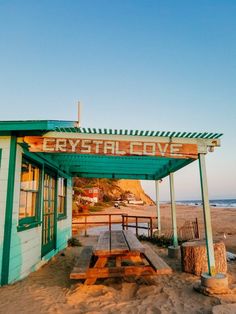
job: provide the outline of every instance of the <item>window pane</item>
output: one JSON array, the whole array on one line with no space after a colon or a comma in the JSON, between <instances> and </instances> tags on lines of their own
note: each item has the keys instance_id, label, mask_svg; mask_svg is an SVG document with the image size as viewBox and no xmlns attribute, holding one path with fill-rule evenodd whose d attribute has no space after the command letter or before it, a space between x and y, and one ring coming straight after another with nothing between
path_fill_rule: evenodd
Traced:
<instances>
[{"instance_id":1,"label":"window pane","mask_svg":"<svg viewBox=\"0 0 236 314\"><path fill-rule=\"evenodd\" d=\"M57 208L58 214L63 215L67 214L66 213L66 180L65 178L59 178L58 181L58 204Z\"/></svg>"},{"instance_id":2,"label":"window pane","mask_svg":"<svg viewBox=\"0 0 236 314\"><path fill-rule=\"evenodd\" d=\"M40 169L29 161L25 159L22 160L21 177L21 189L20 194L19 215L19 219L30 217L34 217L36 216L37 206L39 185L40 173Z\"/></svg>"}]
</instances>

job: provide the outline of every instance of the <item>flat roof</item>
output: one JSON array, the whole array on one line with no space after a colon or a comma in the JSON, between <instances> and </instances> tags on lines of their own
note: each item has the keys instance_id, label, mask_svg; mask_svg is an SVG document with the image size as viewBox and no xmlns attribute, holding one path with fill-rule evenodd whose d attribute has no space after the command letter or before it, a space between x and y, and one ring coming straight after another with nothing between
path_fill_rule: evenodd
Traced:
<instances>
[{"instance_id":1,"label":"flat roof","mask_svg":"<svg viewBox=\"0 0 236 314\"><path fill-rule=\"evenodd\" d=\"M45 120L26 120L24 121L0 121L0 134L11 133L23 138L24 143L24 137L34 137L35 135L48 138L97 139L108 141L138 141L148 143L156 143L160 142L173 143L182 143L193 144L197 146L199 152L207 153L210 149L220 145L220 137L224 134L211 132L199 132L157 131L97 128L92 128L76 127L77 121ZM60 169L68 174L74 176L90 178L108 178L125 179L158 180L165 177L170 173L177 171L197 159L198 155L194 158L190 156L183 158L173 158L170 156L139 156L135 155L125 156L111 156L103 154L90 154L54 152L55 153L42 152L33 152L30 154L35 154L54 163ZM24 149L30 149L25 143Z\"/></svg>"},{"instance_id":2,"label":"flat roof","mask_svg":"<svg viewBox=\"0 0 236 314\"><path fill-rule=\"evenodd\" d=\"M171 131L158 131L138 130L118 129L96 128L82 128L84 127L76 128L76 121L54 120L12 120L10 121L0 121L0 131L9 131L7 132L16 131L40 131L44 133L48 131L67 132L75 133L96 134L103 134L118 135L141 136L173 137L178 138L197 138L212 139L216 139L220 138L223 134L222 133L206 132L191 132L183 131L185 132Z\"/></svg>"}]
</instances>

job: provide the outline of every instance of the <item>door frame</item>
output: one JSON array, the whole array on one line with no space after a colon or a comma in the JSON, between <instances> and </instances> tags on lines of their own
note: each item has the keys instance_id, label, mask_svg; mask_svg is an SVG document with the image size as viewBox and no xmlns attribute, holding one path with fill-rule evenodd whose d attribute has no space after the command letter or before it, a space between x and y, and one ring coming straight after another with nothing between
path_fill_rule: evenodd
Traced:
<instances>
[{"instance_id":1,"label":"door frame","mask_svg":"<svg viewBox=\"0 0 236 314\"><path fill-rule=\"evenodd\" d=\"M57 237L57 202L58 176L57 172L54 171L49 168L45 167L44 168L42 176L42 232L41 251L41 257L45 256L47 254L52 251L56 249ZM55 179L55 183L54 202L54 215L53 234L53 240L45 245L43 245L43 241L44 223L44 184L45 176L46 174L54 178Z\"/></svg>"}]
</instances>

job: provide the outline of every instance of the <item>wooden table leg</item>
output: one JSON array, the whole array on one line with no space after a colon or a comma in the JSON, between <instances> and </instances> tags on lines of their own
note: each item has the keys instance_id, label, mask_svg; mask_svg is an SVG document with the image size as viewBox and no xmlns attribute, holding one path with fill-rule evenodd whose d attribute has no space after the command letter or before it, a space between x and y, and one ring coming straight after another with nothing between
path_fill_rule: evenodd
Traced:
<instances>
[{"instance_id":1,"label":"wooden table leg","mask_svg":"<svg viewBox=\"0 0 236 314\"><path fill-rule=\"evenodd\" d=\"M107 262L107 257L98 257L98 259L93 268L93 269L100 268L104 268ZM95 283L98 277L94 277L96 278L87 278L84 283L86 285L91 285Z\"/></svg>"},{"instance_id":2,"label":"wooden table leg","mask_svg":"<svg viewBox=\"0 0 236 314\"><path fill-rule=\"evenodd\" d=\"M142 258L141 259L140 255L136 255L138 256L130 256L130 260L134 263L143 263Z\"/></svg>"},{"instance_id":3,"label":"wooden table leg","mask_svg":"<svg viewBox=\"0 0 236 314\"><path fill-rule=\"evenodd\" d=\"M116 267L121 267L122 259L122 257L118 255L117 257L116 255Z\"/></svg>"},{"instance_id":4,"label":"wooden table leg","mask_svg":"<svg viewBox=\"0 0 236 314\"><path fill-rule=\"evenodd\" d=\"M134 264L137 263L142 263L143 265L143 261L141 256L139 255L141 254L134 254L136 255L132 254L127 254L121 258L124 260L128 260L134 263Z\"/></svg>"}]
</instances>

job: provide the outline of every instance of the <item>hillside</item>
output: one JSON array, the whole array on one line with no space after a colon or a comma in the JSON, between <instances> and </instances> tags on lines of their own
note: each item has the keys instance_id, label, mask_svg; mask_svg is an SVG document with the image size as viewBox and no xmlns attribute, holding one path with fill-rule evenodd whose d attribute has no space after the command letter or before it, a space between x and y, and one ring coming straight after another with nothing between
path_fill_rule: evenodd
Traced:
<instances>
[{"instance_id":1,"label":"hillside","mask_svg":"<svg viewBox=\"0 0 236 314\"><path fill-rule=\"evenodd\" d=\"M75 194L79 193L83 193L83 188L92 187L98 187L101 191L102 196L105 201L110 200L115 200L124 197L125 194L130 193L134 195L137 200L141 200L145 202L145 204L151 205L154 204L153 200L145 193L141 185L140 181L136 180L132 180L100 179L92 179L78 178L74 178L74 186Z\"/></svg>"},{"instance_id":2,"label":"hillside","mask_svg":"<svg viewBox=\"0 0 236 314\"><path fill-rule=\"evenodd\" d=\"M121 189L123 191L128 191L135 195L136 199L139 199L143 201L148 205L153 205L154 203L153 201L144 191L139 180L125 180L121 179L123 180L118 180L117 184Z\"/></svg>"}]
</instances>

